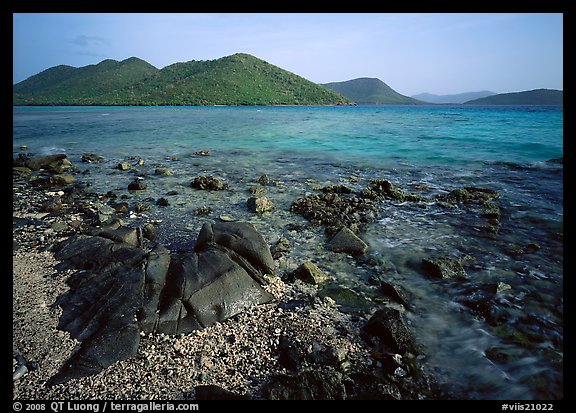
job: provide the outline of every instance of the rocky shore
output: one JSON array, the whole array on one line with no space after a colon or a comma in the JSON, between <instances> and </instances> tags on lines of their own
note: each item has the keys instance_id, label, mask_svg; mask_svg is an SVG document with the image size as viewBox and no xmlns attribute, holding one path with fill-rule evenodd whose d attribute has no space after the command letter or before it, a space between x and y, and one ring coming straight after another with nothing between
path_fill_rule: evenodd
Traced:
<instances>
[{"instance_id":1,"label":"rocky shore","mask_svg":"<svg viewBox=\"0 0 576 413\"><path fill-rule=\"evenodd\" d=\"M404 316L408 305L405 295L395 285L386 285L388 299L377 306L341 311L358 297L351 289L319 289L330 276L312 262L303 260L297 268L280 268L280 260L293 248L285 238L269 244L252 224L228 223L225 216L199 233L193 250L170 252L153 240L159 223L151 222L136 227L125 217L132 212L110 194L92 194L74 182L80 171L63 155L22 157L14 161L13 248L13 399L178 399L225 398L272 399L422 399L444 397L425 366L426 356L415 341ZM332 251L361 256L367 247L358 236L361 224L374 219L378 212L371 200L388 196L402 196L417 203L420 199L391 190L389 183L374 183L366 195L353 200L345 188L327 188L322 193L335 199L317 201L312 209L340 208L327 215L326 230ZM168 292L178 288L186 290L192 281L185 281L204 277L201 262L207 254L225 254L207 259L211 272L214 260L230 260L232 266L210 275L223 286L208 296L204 285L186 295L191 298L176 307L166 301L172 293L182 301L185 293ZM255 215L267 212L274 205L255 189L246 204ZM222 190L228 186L212 177L199 176L190 184L200 190ZM249 280L253 293L229 293L216 309L215 302L231 283L240 288ZM135 274L130 280L152 282L120 295L128 273ZM309 215L310 197L295 202L293 209L313 221ZM160 249L173 261L162 270L149 269L158 262ZM153 291L159 285L159 293L146 293L133 303L125 301L139 289ZM185 268L189 259L198 259L197 270L180 273L173 268ZM129 344L130 352L113 350L116 340ZM84 162L99 162L97 155L87 153ZM120 283L113 288L105 281L116 277ZM132 190L141 190L139 179L130 184ZM155 321L151 318L155 304L160 312ZM75 253L62 253L67 244ZM160 284L153 278L165 273ZM102 251L112 251L112 256L101 255ZM93 310L92 299L100 308ZM258 288L260 298L253 299ZM270 182L262 177L263 186Z\"/></svg>"}]
</instances>

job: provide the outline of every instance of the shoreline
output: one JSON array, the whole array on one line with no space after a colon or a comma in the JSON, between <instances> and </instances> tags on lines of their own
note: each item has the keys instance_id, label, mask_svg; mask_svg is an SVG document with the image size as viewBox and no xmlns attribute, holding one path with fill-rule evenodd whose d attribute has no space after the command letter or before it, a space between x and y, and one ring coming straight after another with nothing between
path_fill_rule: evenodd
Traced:
<instances>
[{"instance_id":1,"label":"shoreline","mask_svg":"<svg viewBox=\"0 0 576 413\"><path fill-rule=\"evenodd\" d=\"M338 387L326 398L371 398L414 399L433 398L433 379L420 367L406 375L407 366L395 374L383 365L384 359L362 337L361 331L369 317L340 312L333 298L318 295L318 287L298 279L287 283L277 273L264 288L274 297L271 302L254 306L227 320L188 334L173 336L141 332L137 354L132 358L116 362L97 374L49 387L45 386L46 381L57 372L80 343L66 332L56 329L63 310L56 304L58 296L68 290L66 280L74 271L59 272L54 267L59 263L50 250L51 246L75 234L84 232L89 226L75 208L84 201L81 194L61 211L46 213L41 210L55 196L63 196L69 187L33 187L15 173L13 214L15 222L13 261L13 353L22 355L28 363L29 371L13 383L13 399L140 399L159 400L196 399L195 387L212 385L235 396L256 399L274 398L271 388L289 377L296 383L306 376L308 380L337 381ZM296 349L297 366L281 360L282 342L290 342ZM415 368L421 361L414 359L409 364ZM56 231L63 226L69 227L63 232Z\"/></svg>"},{"instance_id":2,"label":"shoreline","mask_svg":"<svg viewBox=\"0 0 576 413\"><path fill-rule=\"evenodd\" d=\"M152 186L150 191L107 193L86 192L86 188L51 170L29 171L14 164L14 290L20 298L14 302L14 350L39 366L14 383L14 398L92 398L193 399L196 386L212 385L234 397L269 398L270 385L290 376L292 382L318 381L309 370L320 371L324 382L333 380L347 390L330 397L414 399L458 399L458 383L442 382L430 372L452 367L449 359L429 364L435 355L432 349L401 355L366 337L363 331L376 310L392 307L400 310L418 341L422 332L442 335L470 320L495 335L489 340L469 331L466 338L479 342L483 366L491 363L495 371L502 373L497 363L513 363L540 343L529 319L516 331L497 320L505 309L522 304L525 279L503 271L490 278L481 265L494 259L490 249L460 249L450 242L444 251L456 253L457 260L427 261L432 268L459 264L452 273L458 279L470 272L473 277L459 281L437 280L422 270L430 250L414 251L398 262L369 254L362 258L331 251L328 241L342 224L357 231L364 223L359 218L365 215L372 224L380 212L428 214L455 221L460 239L493 242L511 249L498 255L506 260L540 263L538 250L546 251L546 244L556 248L557 239L522 245L508 244L508 235L499 233L503 212L495 190L470 186L449 192L437 187L431 194L426 184L416 183L399 187L386 180L367 180L363 176L345 175L319 181L298 179L276 181L263 174L260 178L239 176L233 181L223 178L232 186L223 192L183 189L169 201L173 206L165 210L148 195L162 195L157 186L167 178L145 176L133 179ZM46 389L44 382L55 374L79 343L69 339L69 334L56 330L60 309L34 311L39 296L43 301L39 308L49 308L68 287L64 282L71 272L54 275L45 267L25 268L26 261L43 262L49 267L57 263L47 248L71 235L98 233L112 213L132 228L152 224L170 251L184 252L192 248L201 223L234 220L250 222L261 231L274 257L276 275L266 287L275 299L200 331L178 337L143 332L136 356L117 362L97 374ZM310 285L292 276L299 265L309 260L318 264L333 280L328 286ZM260 214L247 208L246 199L249 193L257 200L268 197L276 203L274 214ZM448 304L467 316L436 313L433 326L422 325L428 307ZM298 359L297 369L283 364L281 339L292 343ZM387 231L386 237L394 237L391 225L372 225L364 235L372 241L386 238L372 231ZM175 214L178 204L187 211L186 222L176 227L167 214ZM19 326L36 324L34 316L50 327L35 335ZM223 184L211 176L198 176L198 186L218 188ZM552 324L545 324L542 335L560 341L562 332ZM160 377L151 387L125 388L133 377L144 383ZM51 340L68 350L49 360ZM553 311L562 313L562 301L545 304ZM395 238L408 236L400 219ZM75 166L61 170L79 178L81 173ZM393 286L408 287L409 297L403 297ZM523 350L510 349L511 338L514 345L521 338ZM549 164L561 172L562 158ZM148 209L137 210L130 206L145 203ZM556 362L557 356L551 351L545 355ZM426 221L425 226L438 225L439 221ZM107 165L102 172L117 173ZM476 264L468 252L481 260ZM209 159L195 153L196 159ZM337 179L341 183L326 186ZM90 154L95 163L99 156Z\"/></svg>"}]
</instances>

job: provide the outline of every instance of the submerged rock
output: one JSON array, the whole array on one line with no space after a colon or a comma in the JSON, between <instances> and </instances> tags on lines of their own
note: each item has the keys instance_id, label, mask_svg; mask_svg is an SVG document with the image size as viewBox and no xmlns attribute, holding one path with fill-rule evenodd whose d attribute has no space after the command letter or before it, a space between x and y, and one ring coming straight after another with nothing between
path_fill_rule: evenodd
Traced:
<instances>
[{"instance_id":1,"label":"submerged rock","mask_svg":"<svg viewBox=\"0 0 576 413\"><path fill-rule=\"evenodd\" d=\"M132 165L128 162L120 162L119 164L118 162L117 168L118 170L125 171L131 169Z\"/></svg>"},{"instance_id":2,"label":"submerged rock","mask_svg":"<svg viewBox=\"0 0 576 413\"><path fill-rule=\"evenodd\" d=\"M104 158L103 157L93 153L84 153L81 157L81 162L86 163L99 163L104 162Z\"/></svg>"},{"instance_id":3,"label":"submerged rock","mask_svg":"<svg viewBox=\"0 0 576 413\"><path fill-rule=\"evenodd\" d=\"M155 175L162 176L170 176L174 174L173 170L169 168L156 168L155 171Z\"/></svg>"},{"instance_id":4,"label":"submerged rock","mask_svg":"<svg viewBox=\"0 0 576 413\"><path fill-rule=\"evenodd\" d=\"M368 245L348 228L343 226L338 233L330 240L328 244L330 248L333 252L340 252L352 255L360 255L365 254L368 248Z\"/></svg>"},{"instance_id":5,"label":"submerged rock","mask_svg":"<svg viewBox=\"0 0 576 413\"><path fill-rule=\"evenodd\" d=\"M426 258L422 260L422 267L426 274L435 278L448 279L465 279L467 275L460 261L447 257L432 257L430 258Z\"/></svg>"},{"instance_id":6,"label":"submerged rock","mask_svg":"<svg viewBox=\"0 0 576 413\"><path fill-rule=\"evenodd\" d=\"M247 206L250 211L260 214L271 211L275 208L272 202L268 197L262 196L264 197L252 197L248 198L247 202Z\"/></svg>"},{"instance_id":7,"label":"submerged rock","mask_svg":"<svg viewBox=\"0 0 576 413\"><path fill-rule=\"evenodd\" d=\"M128 190L146 190L147 188L147 186L140 180L137 179L133 181L128 185Z\"/></svg>"},{"instance_id":8,"label":"submerged rock","mask_svg":"<svg viewBox=\"0 0 576 413\"><path fill-rule=\"evenodd\" d=\"M223 190L228 188L228 184L221 181L217 178L213 176L196 176L190 187L202 190Z\"/></svg>"},{"instance_id":9,"label":"submerged rock","mask_svg":"<svg viewBox=\"0 0 576 413\"><path fill-rule=\"evenodd\" d=\"M174 254L161 245L156 245L148 252L140 247L143 235L139 229L119 228L100 231L95 236L77 235L54 246L55 255L61 262L59 269L74 268L79 270L67 280L70 290L59 297L57 303L63 310L58 327L82 343L57 374L50 379L49 385L63 383L71 379L95 374L117 361L129 358L136 354L140 338L140 331L170 334L184 334L225 320L241 312L247 307L269 301L273 297L260 286L265 283L265 274L274 272L274 264L266 242L251 224L238 222L233 223L205 224L199 234L194 250L186 253Z\"/></svg>"}]
</instances>

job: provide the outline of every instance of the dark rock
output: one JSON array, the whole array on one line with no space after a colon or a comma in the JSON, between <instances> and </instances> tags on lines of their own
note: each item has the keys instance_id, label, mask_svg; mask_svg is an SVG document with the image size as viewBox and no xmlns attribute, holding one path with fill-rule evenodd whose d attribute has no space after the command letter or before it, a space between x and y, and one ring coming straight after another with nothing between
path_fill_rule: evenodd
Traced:
<instances>
[{"instance_id":1,"label":"dark rock","mask_svg":"<svg viewBox=\"0 0 576 413\"><path fill-rule=\"evenodd\" d=\"M374 375L362 372L356 372L349 375L349 380L345 383L347 392L350 400L402 400L401 392L395 384L391 382L382 380Z\"/></svg>"},{"instance_id":2,"label":"dark rock","mask_svg":"<svg viewBox=\"0 0 576 413\"><path fill-rule=\"evenodd\" d=\"M300 265L294 272L293 276L300 279L305 282L310 284L317 285L323 284L329 281L329 276L321 270L312 262L308 261Z\"/></svg>"},{"instance_id":3,"label":"dark rock","mask_svg":"<svg viewBox=\"0 0 576 413\"><path fill-rule=\"evenodd\" d=\"M339 310L345 313L360 313L369 311L372 307L372 304L361 295L355 291L349 288L337 285L329 285L318 291L318 296L322 298L329 297L335 301L339 307Z\"/></svg>"},{"instance_id":4,"label":"dark rock","mask_svg":"<svg viewBox=\"0 0 576 413\"><path fill-rule=\"evenodd\" d=\"M250 306L266 302L273 298L260 285L265 282L264 274L273 272L274 264L266 242L251 224L245 223L204 224L193 252L173 254L161 245L156 245L148 252L134 244L141 245L142 237L139 230L112 226L99 232L94 236L80 235L71 237L53 247L55 255L61 262L57 269L74 268L80 270L68 278L69 291L60 296L57 302L63 309L58 328L69 332L71 336L81 342L80 347L50 381L50 385L63 383L71 379L94 374L116 361L131 357L136 353L140 337L140 330L153 333L184 334L230 318Z\"/></svg>"},{"instance_id":5,"label":"dark rock","mask_svg":"<svg viewBox=\"0 0 576 413\"><path fill-rule=\"evenodd\" d=\"M461 203L467 206L471 204L478 204L482 205L486 203L490 200L499 197L499 193L494 190L486 188L470 187L466 187L453 190L447 194L443 194L436 197L437 201L441 201L453 205L459 204Z\"/></svg>"},{"instance_id":6,"label":"dark rock","mask_svg":"<svg viewBox=\"0 0 576 413\"><path fill-rule=\"evenodd\" d=\"M156 204L160 206L169 206L169 202L166 198L162 197L157 200Z\"/></svg>"},{"instance_id":7,"label":"dark rock","mask_svg":"<svg viewBox=\"0 0 576 413\"><path fill-rule=\"evenodd\" d=\"M156 229L151 223L147 223L142 229L142 233L143 237L151 241L154 241L157 237L157 233Z\"/></svg>"},{"instance_id":8,"label":"dark rock","mask_svg":"<svg viewBox=\"0 0 576 413\"><path fill-rule=\"evenodd\" d=\"M75 182L75 178L72 175L68 174L57 174L50 176L49 179L50 184L60 186L69 185Z\"/></svg>"},{"instance_id":9,"label":"dark rock","mask_svg":"<svg viewBox=\"0 0 576 413\"><path fill-rule=\"evenodd\" d=\"M393 352L402 354L408 352L412 352L414 348L414 343L410 332L398 310L388 307L384 307L375 312L362 329L363 333L372 336L378 337L383 345Z\"/></svg>"},{"instance_id":10,"label":"dark rock","mask_svg":"<svg viewBox=\"0 0 576 413\"><path fill-rule=\"evenodd\" d=\"M466 279L466 273L460 262L461 261L446 257L432 257L422 260L422 268L426 274L432 277L444 279Z\"/></svg>"},{"instance_id":11,"label":"dark rock","mask_svg":"<svg viewBox=\"0 0 576 413\"><path fill-rule=\"evenodd\" d=\"M391 284L385 281L381 281L380 286L380 292L392 300L403 305L407 308L409 307L408 299L405 292L399 286Z\"/></svg>"},{"instance_id":12,"label":"dark rock","mask_svg":"<svg viewBox=\"0 0 576 413\"><path fill-rule=\"evenodd\" d=\"M262 174L256 181L262 185L267 185L271 183L271 180L266 174Z\"/></svg>"},{"instance_id":13,"label":"dark rock","mask_svg":"<svg viewBox=\"0 0 576 413\"><path fill-rule=\"evenodd\" d=\"M81 158L82 163L100 163L104 161L104 158L96 154L90 153L84 153Z\"/></svg>"},{"instance_id":14,"label":"dark rock","mask_svg":"<svg viewBox=\"0 0 576 413\"><path fill-rule=\"evenodd\" d=\"M272 376L263 391L264 398L271 400L342 400L346 399L346 391L342 381L342 374L332 371L310 370L303 370L297 375L278 375Z\"/></svg>"},{"instance_id":15,"label":"dark rock","mask_svg":"<svg viewBox=\"0 0 576 413\"><path fill-rule=\"evenodd\" d=\"M133 246L141 247L143 244L143 239L142 230L139 228L133 228L122 227L115 229L105 229L96 233L96 235L118 242Z\"/></svg>"},{"instance_id":16,"label":"dark rock","mask_svg":"<svg viewBox=\"0 0 576 413\"><path fill-rule=\"evenodd\" d=\"M198 400L249 400L252 398L248 395L244 395L235 393L227 390L215 385L200 385L195 387L195 399Z\"/></svg>"},{"instance_id":17,"label":"dark rock","mask_svg":"<svg viewBox=\"0 0 576 413\"><path fill-rule=\"evenodd\" d=\"M131 169L132 165L128 162L121 162L117 165L117 169L123 171L125 171Z\"/></svg>"},{"instance_id":18,"label":"dark rock","mask_svg":"<svg viewBox=\"0 0 576 413\"><path fill-rule=\"evenodd\" d=\"M170 176L174 174L172 169L168 168L156 168L155 171L155 175L164 176Z\"/></svg>"},{"instance_id":19,"label":"dark rock","mask_svg":"<svg viewBox=\"0 0 576 413\"><path fill-rule=\"evenodd\" d=\"M128 190L146 190L147 188L147 186L140 180L137 179L133 181L128 185Z\"/></svg>"},{"instance_id":20,"label":"dark rock","mask_svg":"<svg viewBox=\"0 0 576 413\"><path fill-rule=\"evenodd\" d=\"M556 158L550 159L545 162L549 163L562 164L563 166L563 157L559 157L561 158Z\"/></svg>"},{"instance_id":21,"label":"dark rock","mask_svg":"<svg viewBox=\"0 0 576 413\"><path fill-rule=\"evenodd\" d=\"M277 259L281 257L284 253L289 252L291 247L290 243L288 239L284 237L281 237L272 248L271 251L272 254L274 259Z\"/></svg>"},{"instance_id":22,"label":"dark rock","mask_svg":"<svg viewBox=\"0 0 576 413\"><path fill-rule=\"evenodd\" d=\"M304 300L297 299L293 299L286 302L282 302L277 305L277 307L282 309L285 310L292 310L296 308L305 306L309 304L309 302Z\"/></svg>"},{"instance_id":23,"label":"dark rock","mask_svg":"<svg viewBox=\"0 0 576 413\"><path fill-rule=\"evenodd\" d=\"M108 191L107 193L103 195L102 199L117 199L117 195L116 193L112 191Z\"/></svg>"},{"instance_id":24,"label":"dark rock","mask_svg":"<svg viewBox=\"0 0 576 413\"><path fill-rule=\"evenodd\" d=\"M285 336L281 336L279 341L278 348L279 357L278 361L280 365L286 368L286 369L296 371L300 367L301 361L301 357L296 344Z\"/></svg>"},{"instance_id":25,"label":"dark rock","mask_svg":"<svg viewBox=\"0 0 576 413\"><path fill-rule=\"evenodd\" d=\"M348 228L343 226L338 233L330 240L328 244L330 248L333 252L340 252L352 255L361 255L365 253L368 249L368 245Z\"/></svg>"},{"instance_id":26,"label":"dark rock","mask_svg":"<svg viewBox=\"0 0 576 413\"><path fill-rule=\"evenodd\" d=\"M197 176L191 184L191 187L202 190L224 190L228 188L228 184L221 181L219 179L212 176Z\"/></svg>"},{"instance_id":27,"label":"dark rock","mask_svg":"<svg viewBox=\"0 0 576 413\"><path fill-rule=\"evenodd\" d=\"M354 195L348 196L346 194L328 193L318 195L314 194L306 197L297 199L291 206L290 211L301 215L315 225L325 225L328 233L334 234L343 226L350 228L357 227L362 224L370 223L380 216L380 207L376 203L369 199L365 199Z\"/></svg>"},{"instance_id":28,"label":"dark rock","mask_svg":"<svg viewBox=\"0 0 576 413\"><path fill-rule=\"evenodd\" d=\"M138 214L139 213L150 210L151 209L151 205L143 203L139 201L137 201L135 205L135 210Z\"/></svg>"},{"instance_id":29,"label":"dark rock","mask_svg":"<svg viewBox=\"0 0 576 413\"><path fill-rule=\"evenodd\" d=\"M178 195L179 193L179 192L175 190L172 190L168 192L167 195L174 196L174 195Z\"/></svg>"},{"instance_id":30,"label":"dark rock","mask_svg":"<svg viewBox=\"0 0 576 413\"><path fill-rule=\"evenodd\" d=\"M261 214L267 212L273 211L274 206L272 202L269 198L265 197L250 197L247 201L247 206L250 211Z\"/></svg>"},{"instance_id":31,"label":"dark rock","mask_svg":"<svg viewBox=\"0 0 576 413\"><path fill-rule=\"evenodd\" d=\"M27 177L31 175L32 171L30 168L22 166L14 166L13 169L13 175L23 177Z\"/></svg>"},{"instance_id":32,"label":"dark rock","mask_svg":"<svg viewBox=\"0 0 576 413\"><path fill-rule=\"evenodd\" d=\"M129 212L129 204L126 202L122 202L118 203L112 203L111 205L117 213L125 213Z\"/></svg>"},{"instance_id":33,"label":"dark rock","mask_svg":"<svg viewBox=\"0 0 576 413\"><path fill-rule=\"evenodd\" d=\"M400 202L408 201L413 202L418 202L424 200L423 196L412 194L407 194L402 190L396 187L393 183L388 180L382 179L374 180L364 189L360 193L360 197L375 200L392 200Z\"/></svg>"},{"instance_id":34,"label":"dark rock","mask_svg":"<svg viewBox=\"0 0 576 413\"><path fill-rule=\"evenodd\" d=\"M248 188L248 189L251 194L255 196L260 196L266 193L266 189L260 186L252 186Z\"/></svg>"},{"instance_id":35,"label":"dark rock","mask_svg":"<svg viewBox=\"0 0 576 413\"><path fill-rule=\"evenodd\" d=\"M26 159L23 166L25 166L34 171L38 171L42 169L55 173L59 174L63 173L65 169L71 167L72 165L68 160L66 154L57 154L53 155L38 156Z\"/></svg>"},{"instance_id":36,"label":"dark rock","mask_svg":"<svg viewBox=\"0 0 576 413\"><path fill-rule=\"evenodd\" d=\"M344 185L340 184L336 185L333 185L321 188L320 190L325 193L349 194L353 193L352 189Z\"/></svg>"},{"instance_id":37,"label":"dark rock","mask_svg":"<svg viewBox=\"0 0 576 413\"><path fill-rule=\"evenodd\" d=\"M41 211L46 212L55 212L60 211L63 207L62 201L60 196L57 195L50 198L41 204Z\"/></svg>"},{"instance_id":38,"label":"dark rock","mask_svg":"<svg viewBox=\"0 0 576 413\"><path fill-rule=\"evenodd\" d=\"M207 206L201 206L203 207L196 208L195 213L196 216L206 216L211 214L212 212L211 208Z\"/></svg>"}]
</instances>

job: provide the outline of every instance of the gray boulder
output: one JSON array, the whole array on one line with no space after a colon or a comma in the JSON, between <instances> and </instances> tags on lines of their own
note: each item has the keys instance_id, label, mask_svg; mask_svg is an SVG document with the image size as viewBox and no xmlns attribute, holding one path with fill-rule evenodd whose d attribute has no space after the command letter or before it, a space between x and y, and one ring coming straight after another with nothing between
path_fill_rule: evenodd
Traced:
<instances>
[{"instance_id":1,"label":"gray boulder","mask_svg":"<svg viewBox=\"0 0 576 413\"><path fill-rule=\"evenodd\" d=\"M383 345L393 352L402 354L408 351L413 351L415 347L412 336L399 311L389 307L384 307L375 312L362 329L363 333L372 336L378 337Z\"/></svg>"},{"instance_id":2,"label":"gray boulder","mask_svg":"<svg viewBox=\"0 0 576 413\"><path fill-rule=\"evenodd\" d=\"M328 245L333 252L340 252L349 254L354 255L361 255L365 253L368 249L368 245L348 228L343 226L340 231L330 240Z\"/></svg>"},{"instance_id":3,"label":"gray boulder","mask_svg":"<svg viewBox=\"0 0 576 413\"><path fill-rule=\"evenodd\" d=\"M136 354L141 331L151 333L184 334L225 320L254 305L268 302L273 297L260 286L265 282L264 274L273 272L274 264L267 243L251 224L238 222L205 224L200 232L193 252L174 254L161 245L156 245L148 252L142 248L142 231L127 228L105 229L94 236L80 235L72 237L54 246L55 255L60 260L59 269L74 268L79 270L67 280L70 290L58 298L57 303L63 310L58 327L80 341L81 345L57 374L50 379L49 385L63 383L71 379L95 374L116 361L126 359Z\"/></svg>"}]
</instances>

